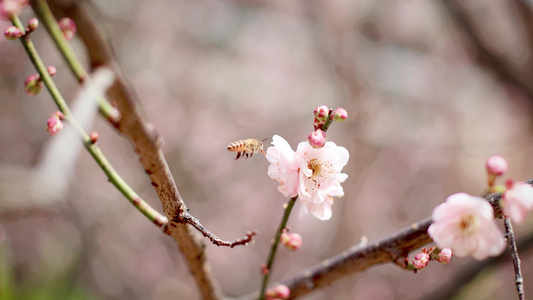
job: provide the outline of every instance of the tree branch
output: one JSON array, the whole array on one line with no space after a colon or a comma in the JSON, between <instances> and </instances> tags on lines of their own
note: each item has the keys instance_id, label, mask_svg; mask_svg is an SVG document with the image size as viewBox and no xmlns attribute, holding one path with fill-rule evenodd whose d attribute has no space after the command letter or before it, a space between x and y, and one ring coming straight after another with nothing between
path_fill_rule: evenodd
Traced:
<instances>
[{"instance_id":1,"label":"tree branch","mask_svg":"<svg viewBox=\"0 0 533 300\"><path fill-rule=\"evenodd\" d=\"M110 47L91 18L85 2L75 1L50 1L50 6L62 14L67 15L77 23L78 33L87 47L92 68L105 65L113 70L117 79L108 92L109 99L114 103L121 114L121 118L113 124L118 130L132 142L145 171L149 175L151 182L159 197L164 210L170 222L166 230L176 241L187 262L197 284L204 299L222 299L222 294L211 274L210 268L207 264L204 249L205 247L198 235L183 221L188 215L186 206L180 195L162 150L162 139L152 124L145 119L133 89L129 87L126 78L115 59Z\"/></svg>"},{"instance_id":2,"label":"tree branch","mask_svg":"<svg viewBox=\"0 0 533 300\"><path fill-rule=\"evenodd\" d=\"M432 242L427 230L432 222L431 216L412 224L412 225L370 244L359 244L335 256L325 260L320 263L301 271L294 276L281 282L291 290L290 297L293 298L307 294L313 291L324 287L342 278L357 272L362 271L376 265L386 263L393 263L401 266L410 252ZM501 218L502 215L499 203L502 194L491 194L485 197L494 208L495 218ZM240 297L239 300L250 300L259 298L259 294L257 292ZM533 179L525 182L533 186Z\"/></svg>"},{"instance_id":3,"label":"tree branch","mask_svg":"<svg viewBox=\"0 0 533 300\"><path fill-rule=\"evenodd\" d=\"M524 300L524 293L523 278L521 268L521 262L518 253L513 229L510 218L504 218L504 221L506 233L506 237L508 241L508 246L511 256L513 260L513 264L515 272L515 283L519 299Z\"/></svg>"},{"instance_id":4,"label":"tree branch","mask_svg":"<svg viewBox=\"0 0 533 300\"><path fill-rule=\"evenodd\" d=\"M425 300L444 300L451 299L460 292L463 287L482 272L488 268L493 266L511 262L511 256L505 253L497 257L492 257L483 261L478 261L467 264L457 271L450 281L439 287L432 292L422 298ZM530 251L533 246L533 231L530 231L527 235L521 238L518 242L517 249L522 253Z\"/></svg>"}]
</instances>

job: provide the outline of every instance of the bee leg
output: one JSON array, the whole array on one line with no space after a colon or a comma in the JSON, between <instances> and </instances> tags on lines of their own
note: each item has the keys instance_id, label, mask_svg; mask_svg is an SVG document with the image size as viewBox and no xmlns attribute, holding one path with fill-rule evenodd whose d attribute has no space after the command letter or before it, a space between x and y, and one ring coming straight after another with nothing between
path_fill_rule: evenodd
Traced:
<instances>
[{"instance_id":1,"label":"bee leg","mask_svg":"<svg viewBox=\"0 0 533 300\"><path fill-rule=\"evenodd\" d=\"M250 153L250 157L254 156L253 155L253 153L254 152Z\"/></svg>"},{"instance_id":2,"label":"bee leg","mask_svg":"<svg viewBox=\"0 0 533 300\"><path fill-rule=\"evenodd\" d=\"M265 151L262 149L261 148L261 152L265 155L266 155Z\"/></svg>"},{"instance_id":3,"label":"bee leg","mask_svg":"<svg viewBox=\"0 0 533 300\"><path fill-rule=\"evenodd\" d=\"M235 160L239 159L241 156L241 152L238 152L236 157Z\"/></svg>"},{"instance_id":4,"label":"bee leg","mask_svg":"<svg viewBox=\"0 0 533 300\"><path fill-rule=\"evenodd\" d=\"M247 151L245 154L246 158L244 159L248 159L249 158L249 154Z\"/></svg>"}]
</instances>

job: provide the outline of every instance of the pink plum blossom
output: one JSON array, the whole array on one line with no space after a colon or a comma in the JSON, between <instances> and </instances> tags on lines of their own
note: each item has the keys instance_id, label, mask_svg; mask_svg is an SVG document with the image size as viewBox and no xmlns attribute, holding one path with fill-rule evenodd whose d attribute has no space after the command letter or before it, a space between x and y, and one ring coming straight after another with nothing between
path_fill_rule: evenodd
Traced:
<instances>
[{"instance_id":1,"label":"pink plum blossom","mask_svg":"<svg viewBox=\"0 0 533 300\"><path fill-rule=\"evenodd\" d=\"M469 195L464 193L458 193L448 197L445 203L441 204L434 209L432 214L433 224L429 227L428 232L439 248L452 248L454 253L460 257L471 255L478 260L482 260L490 256L497 256L505 249L506 243L503 234L498 227L494 219L494 214L492 206L483 198Z\"/></svg>"},{"instance_id":2,"label":"pink plum blossom","mask_svg":"<svg viewBox=\"0 0 533 300\"><path fill-rule=\"evenodd\" d=\"M516 183L508 182L509 188L504 194L500 203L501 203L504 215L510 218L513 222L520 223L524 220L530 210L533 209L533 187L525 182L514 182Z\"/></svg>"},{"instance_id":3,"label":"pink plum blossom","mask_svg":"<svg viewBox=\"0 0 533 300\"><path fill-rule=\"evenodd\" d=\"M273 179L279 183L278 190L286 197L293 197L298 195L298 169L299 167L297 158L295 153L287 142L281 137L275 134L272 139L272 144L275 146L267 148L266 157L270 164L268 171L268 175Z\"/></svg>"},{"instance_id":4,"label":"pink plum blossom","mask_svg":"<svg viewBox=\"0 0 533 300\"><path fill-rule=\"evenodd\" d=\"M332 142L328 142L321 148L315 149L307 142L303 142L298 145L296 153L298 163L300 169L299 173L298 194L303 203L300 212L300 217L308 213L310 213L321 220L326 220L330 219L332 215L331 206L333 202L332 196L343 196L344 192L340 184L345 181L348 175L340 172L347 162L349 158L349 152L343 147L338 146Z\"/></svg>"}]
</instances>

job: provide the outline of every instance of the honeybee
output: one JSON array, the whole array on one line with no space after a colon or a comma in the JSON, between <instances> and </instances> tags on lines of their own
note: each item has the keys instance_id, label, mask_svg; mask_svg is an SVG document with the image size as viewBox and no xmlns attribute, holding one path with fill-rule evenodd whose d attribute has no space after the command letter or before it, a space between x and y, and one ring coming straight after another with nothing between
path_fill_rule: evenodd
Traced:
<instances>
[{"instance_id":1,"label":"honeybee","mask_svg":"<svg viewBox=\"0 0 533 300\"><path fill-rule=\"evenodd\" d=\"M228 145L227 150L233 152L237 152L236 160L240 158L245 156L246 158L251 157L255 153L262 152L263 154L267 154L263 150L263 143L266 139L261 141L256 139L248 138L248 139L236 141Z\"/></svg>"}]
</instances>

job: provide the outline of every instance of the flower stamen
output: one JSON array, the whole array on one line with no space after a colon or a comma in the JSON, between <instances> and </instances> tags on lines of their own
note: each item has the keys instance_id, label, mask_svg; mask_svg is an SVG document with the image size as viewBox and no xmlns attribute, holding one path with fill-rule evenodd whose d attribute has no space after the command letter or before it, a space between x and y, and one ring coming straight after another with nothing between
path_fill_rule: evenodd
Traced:
<instances>
[{"instance_id":1,"label":"flower stamen","mask_svg":"<svg viewBox=\"0 0 533 300\"><path fill-rule=\"evenodd\" d=\"M460 230L467 235L471 235L477 231L478 226L476 218L472 215L464 215L461 219L459 223Z\"/></svg>"}]
</instances>

